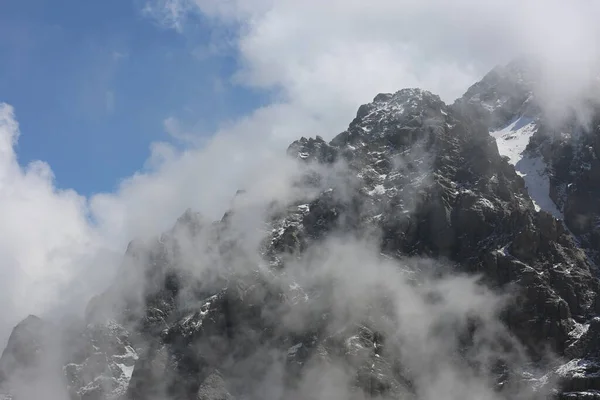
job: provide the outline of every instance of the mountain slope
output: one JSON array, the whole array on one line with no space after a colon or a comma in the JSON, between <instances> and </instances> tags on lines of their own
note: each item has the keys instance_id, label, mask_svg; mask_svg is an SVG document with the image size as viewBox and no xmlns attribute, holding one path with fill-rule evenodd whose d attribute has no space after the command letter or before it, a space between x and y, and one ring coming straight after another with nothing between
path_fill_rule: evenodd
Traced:
<instances>
[{"instance_id":1,"label":"mountain slope","mask_svg":"<svg viewBox=\"0 0 600 400\"><path fill-rule=\"evenodd\" d=\"M598 198L600 186L598 163L600 129L599 108L596 86L590 87L588 92L582 94L580 102L566 105L562 109L545 112L540 105L544 100L538 93L540 71L540 65L519 60L503 68L497 68L498 74L490 73L479 83L472 86L462 98L457 101L457 105L469 104L486 118L489 113L493 116L487 119L491 134L496 139L500 153L506 157L520 175L524 177L529 194L538 209L544 210L556 217L574 237L577 246L583 249L592 262L593 276L597 276L599 227L594 221L599 220ZM573 391L567 398L591 398L600 397L597 391L600 387L596 380L598 353L587 344L594 335L595 329L589 330L591 323L576 327L577 336L584 332L582 337L569 347L566 357L577 357L558 369L558 375L566 377L566 388ZM474 99L485 98L498 107L480 107ZM519 89L515 92L502 91L506 86L517 85ZM575 354L571 351L575 348L579 349ZM559 118L551 112L558 112Z\"/></svg>"},{"instance_id":2,"label":"mountain slope","mask_svg":"<svg viewBox=\"0 0 600 400\"><path fill-rule=\"evenodd\" d=\"M149 243L131 242L118 279L109 290L90 301L85 322L62 333L68 350L52 361L64 370L63 390L73 399L136 399L415 398L547 398L556 394L565 398L593 398L597 385L596 343L599 284L594 263L595 227L587 221L597 217L594 186L600 184L596 170L593 134L576 144L543 134L549 130L536 99L530 64L522 60L492 71L451 106L444 104L437 95L415 88L378 96L361 107L347 129L330 141L302 138L289 145L288 154L298 160L301 173L290 184L292 195L254 209L241 191L238 204L216 223L188 210L172 229ZM16 362L3 375L3 387L19 398L14 372L29 368L27 362ZM2 366L14 359L11 343L0 360ZM16 328L13 336L30 340ZM558 189L566 185L575 192Z\"/></svg>"}]
</instances>

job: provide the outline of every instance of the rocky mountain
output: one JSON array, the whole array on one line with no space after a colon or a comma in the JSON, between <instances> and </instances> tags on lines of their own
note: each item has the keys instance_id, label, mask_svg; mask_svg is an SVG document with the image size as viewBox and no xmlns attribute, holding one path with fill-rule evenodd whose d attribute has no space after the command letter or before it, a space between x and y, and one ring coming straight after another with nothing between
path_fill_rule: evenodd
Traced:
<instances>
[{"instance_id":1,"label":"rocky mountain","mask_svg":"<svg viewBox=\"0 0 600 400\"><path fill-rule=\"evenodd\" d=\"M260 206L244 199L252 193L239 192L234 207L218 222L207 221L199 214L188 210L170 231L150 242L131 242L114 286L90 302L84 321L53 327L33 316L17 325L0 360L0 389L16 399L33 399L31 393L46 393L46 398L91 400L110 399L380 399L488 398L493 399L600 399L599 288L598 271L600 236L600 113L591 112L585 121L574 115L558 124L544 112L537 90L537 64L519 60L493 70L450 106L436 95L417 88L381 94L360 108L348 128L328 143L320 137L299 139L290 145L287 153L298 161L300 173L291 178L288 196Z\"/></svg>"}]
</instances>

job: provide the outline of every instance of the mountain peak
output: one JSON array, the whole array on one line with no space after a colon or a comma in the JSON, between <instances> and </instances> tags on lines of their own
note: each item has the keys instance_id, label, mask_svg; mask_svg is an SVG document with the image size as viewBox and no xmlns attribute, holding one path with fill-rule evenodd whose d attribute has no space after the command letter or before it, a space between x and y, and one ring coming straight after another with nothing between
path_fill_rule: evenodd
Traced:
<instances>
[{"instance_id":1,"label":"mountain peak","mask_svg":"<svg viewBox=\"0 0 600 400\"><path fill-rule=\"evenodd\" d=\"M378 117L384 116L398 118L423 112L429 109L436 109L440 110L446 106L438 96L428 91L417 88L406 88L393 93L381 93L376 96L371 103L365 104L359 107L356 118L353 123L369 121L374 121Z\"/></svg>"},{"instance_id":2,"label":"mountain peak","mask_svg":"<svg viewBox=\"0 0 600 400\"><path fill-rule=\"evenodd\" d=\"M489 129L499 129L505 126L517 115L536 117L542 114L536 102L534 89L536 78L539 74L537 64L534 59L524 57L514 60L506 65L495 67L478 82L472 85L461 98L457 99L453 106L460 108L474 119L482 121Z\"/></svg>"},{"instance_id":3,"label":"mountain peak","mask_svg":"<svg viewBox=\"0 0 600 400\"><path fill-rule=\"evenodd\" d=\"M429 97L430 98L435 98L439 99L439 96L435 95L429 91L419 88L405 88L393 93L380 93L374 97L372 103L382 103L393 102L403 104L411 100L418 100Z\"/></svg>"},{"instance_id":4,"label":"mountain peak","mask_svg":"<svg viewBox=\"0 0 600 400\"><path fill-rule=\"evenodd\" d=\"M354 119L349 125L348 129L337 136L332 140L331 144L338 146L343 144L363 146L369 143L378 142L391 138L391 142L404 141L401 137L412 136L409 131L418 130L424 126L441 128L445 123L448 114L446 105L437 95L425 90L414 88L406 88L393 93L381 93L374 97L373 101L360 106Z\"/></svg>"}]
</instances>

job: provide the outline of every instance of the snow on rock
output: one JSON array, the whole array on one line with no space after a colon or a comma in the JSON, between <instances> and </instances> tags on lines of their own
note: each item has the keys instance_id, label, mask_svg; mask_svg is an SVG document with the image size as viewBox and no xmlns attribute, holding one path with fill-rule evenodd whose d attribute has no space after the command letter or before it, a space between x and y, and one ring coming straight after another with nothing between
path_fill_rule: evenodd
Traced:
<instances>
[{"instance_id":1,"label":"snow on rock","mask_svg":"<svg viewBox=\"0 0 600 400\"><path fill-rule=\"evenodd\" d=\"M88 325L85 334L90 340L92 350L86 358L80 361L68 363L63 369L69 385L69 389L83 399L96 398L111 400L121 399L125 394L129 385L138 356L134 348L129 341L129 333L120 325L114 321L108 321L104 324L98 325Z\"/></svg>"},{"instance_id":2,"label":"snow on rock","mask_svg":"<svg viewBox=\"0 0 600 400\"><path fill-rule=\"evenodd\" d=\"M288 349L288 356L294 356L297 352L303 345L302 343L299 343L293 346Z\"/></svg>"},{"instance_id":3,"label":"snow on rock","mask_svg":"<svg viewBox=\"0 0 600 400\"><path fill-rule=\"evenodd\" d=\"M509 243L504 246L496 250L496 254L497 253L505 257L509 256L508 249L510 247L511 243Z\"/></svg>"},{"instance_id":4,"label":"snow on rock","mask_svg":"<svg viewBox=\"0 0 600 400\"><path fill-rule=\"evenodd\" d=\"M556 373L560 376L565 377L576 378L589 377L596 376L596 377L600 376L600 364L596 360L584 359L573 359L557 368Z\"/></svg>"},{"instance_id":5,"label":"snow on rock","mask_svg":"<svg viewBox=\"0 0 600 400\"><path fill-rule=\"evenodd\" d=\"M509 163L514 166L516 171L524 180L529 194L537 211L543 210L549 213L558 219L563 219L563 215L549 196L550 189L550 185L546 170L546 164L541 157L529 154L525 151L531 137L537 131L537 125L534 119L524 117L520 117L513 121L503 129L489 133L496 139L499 152L502 155L508 157Z\"/></svg>"},{"instance_id":6,"label":"snow on rock","mask_svg":"<svg viewBox=\"0 0 600 400\"><path fill-rule=\"evenodd\" d=\"M596 390L586 390L588 391L580 392L566 392L562 394L562 398L566 399L583 400L594 400L600 398L600 391Z\"/></svg>"},{"instance_id":7,"label":"snow on rock","mask_svg":"<svg viewBox=\"0 0 600 400\"><path fill-rule=\"evenodd\" d=\"M575 322L574 324L574 328L572 330L568 335L574 339L578 339L589 330L590 323L583 324Z\"/></svg>"},{"instance_id":8,"label":"snow on rock","mask_svg":"<svg viewBox=\"0 0 600 400\"><path fill-rule=\"evenodd\" d=\"M513 165L516 165L524 156L523 152L525 151L531 137L535 132L537 127L534 120L522 117L513 121L503 129L496 131L490 133L496 140L500 154L509 158L509 162Z\"/></svg>"},{"instance_id":9,"label":"snow on rock","mask_svg":"<svg viewBox=\"0 0 600 400\"><path fill-rule=\"evenodd\" d=\"M371 133L375 132L379 135L384 135L390 131L394 131L414 118L426 118L432 123L434 114L441 126L447 113L444 109L446 107L439 97L427 91L419 89L403 89L395 93L382 93L376 96L372 103L366 104L360 107L358 112L357 119L351 125L351 130L353 126L363 133Z\"/></svg>"},{"instance_id":10,"label":"snow on rock","mask_svg":"<svg viewBox=\"0 0 600 400\"><path fill-rule=\"evenodd\" d=\"M382 185L375 185L374 189L369 192L369 195L373 196L374 195L381 195L385 194L386 190L384 186Z\"/></svg>"},{"instance_id":11,"label":"snow on rock","mask_svg":"<svg viewBox=\"0 0 600 400\"><path fill-rule=\"evenodd\" d=\"M480 198L477 202L479 204L484 207L491 209L493 209L495 208L493 204L490 200L484 198Z\"/></svg>"}]
</instances>

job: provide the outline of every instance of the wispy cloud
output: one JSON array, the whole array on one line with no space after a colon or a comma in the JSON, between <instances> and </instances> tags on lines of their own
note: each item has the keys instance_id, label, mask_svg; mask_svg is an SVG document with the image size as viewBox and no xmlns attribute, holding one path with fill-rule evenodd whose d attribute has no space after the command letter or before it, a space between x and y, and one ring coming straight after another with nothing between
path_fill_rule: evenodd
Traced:
<instances>
[{"instance_id":1,"label":"wispy cloud","mask_svg":"<svg viewBox=\"0 0 600 400\"><path fill-rule=\"evenodd\" d=\"M155 0L147 3L142 10L143 14L154 19L160 24L178 31L181 32L184 26L189 12L194 11L194 7L193 0Z\"/></svg>"}]
</instances>

